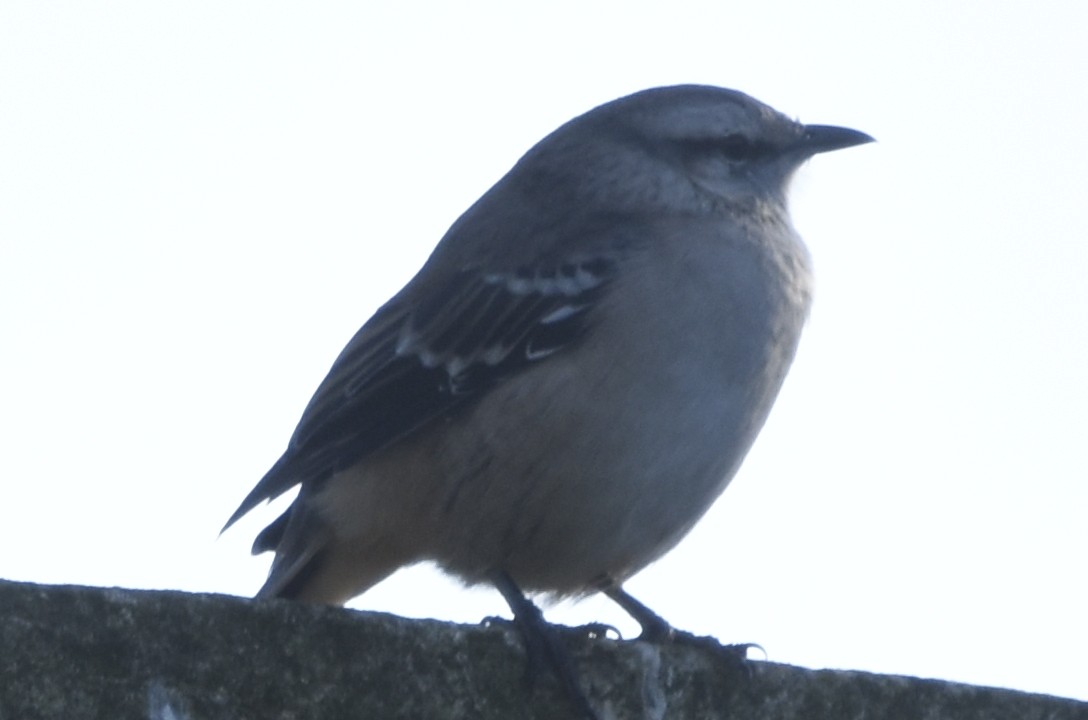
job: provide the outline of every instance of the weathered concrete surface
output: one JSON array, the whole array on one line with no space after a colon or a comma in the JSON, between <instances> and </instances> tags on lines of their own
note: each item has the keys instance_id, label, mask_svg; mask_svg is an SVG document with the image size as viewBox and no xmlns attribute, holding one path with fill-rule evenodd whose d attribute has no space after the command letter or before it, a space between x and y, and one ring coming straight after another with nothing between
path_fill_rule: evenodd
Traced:
<instances>
[{"instance_id":1,"label":"weathered concrete surface","mask_svg":"<svg viewBox=\"0 0 1088 720\"><path fill-rule=\"evenodd\" d=\"M467 626L279 602L257 602L233 597L0 582L0 720L77 719L81 718L174 720L446 718L570 718L571 710L549 675L529 694L524 683L524 654L511 628ZM1088 720L1088 703L1017 692L855 672L817 671L753 661L747 671L702 650L572 637L569 643L593 702L604 718L663 718L805 720L1074 720Z\"/></svg>"}]
</instances>

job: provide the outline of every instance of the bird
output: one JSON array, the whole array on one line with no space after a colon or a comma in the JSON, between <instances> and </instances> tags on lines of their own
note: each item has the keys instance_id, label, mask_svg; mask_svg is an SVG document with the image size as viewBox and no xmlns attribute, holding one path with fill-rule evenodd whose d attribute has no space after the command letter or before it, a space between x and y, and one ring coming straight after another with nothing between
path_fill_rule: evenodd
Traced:
<instances>
[{"instance_id":1,"label":"bird","mask_svg":"<svg viewBox=\"0 0 1088 720\"><path fill-rule=\"evenodd\" d=\"M256 536L252 552L276 554L259 597L341 605L403 567L428 560L468 585L491 584L504 595L530 644L558 653L530 596L579 598L603 591L641 624L644 638L664 638L672 627L622 589L624 582L677 545L726 488L764 425L794 357L813 297L810 256L788 217L787 190L796 169L814 155L873 141L864 133L844 127L802 124L739 91L706 84L650 88L600 105L569 121L537 143L448 229L418 273L364 324L342 351L305 409L285 451L231 515L224 530L262 503L299 487L291 506Z\"/></svg>"}]
</instances>

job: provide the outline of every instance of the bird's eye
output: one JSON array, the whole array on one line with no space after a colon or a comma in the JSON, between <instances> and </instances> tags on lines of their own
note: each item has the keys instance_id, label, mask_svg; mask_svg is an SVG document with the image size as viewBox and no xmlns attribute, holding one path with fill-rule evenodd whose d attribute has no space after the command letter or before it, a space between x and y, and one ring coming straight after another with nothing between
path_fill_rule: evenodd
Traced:
<instances>
[{"instance_id":1,"label":"bird's eye","mask_svg":"<svg viewBox=\"0 0 1088 720\"><path fill-rule=\"evenodd\" d=\"M737 133L729 135L692 139L685 142L685 148L691 155L699 157L712 156L719 156L731 161L741 162L754 160L767 154L771 148L766 142L754 141L744 135Z\"/></svg>"}]
</instances>

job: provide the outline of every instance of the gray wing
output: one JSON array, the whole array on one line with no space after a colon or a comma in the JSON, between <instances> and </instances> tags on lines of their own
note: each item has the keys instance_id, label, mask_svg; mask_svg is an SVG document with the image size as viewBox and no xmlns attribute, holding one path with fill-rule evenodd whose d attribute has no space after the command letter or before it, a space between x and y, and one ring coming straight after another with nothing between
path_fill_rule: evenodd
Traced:
<instances>
[{"instance_id":1,"label":"gray wing","mask_svg":"<svg viewBox=\"0 0 1088 720\"><path fill-rule=\"evenodd\" d=\"M596 303L617 269L614 257L603 255L574 262L519 268L503 273L460 272L429 290L423 301L410 304L404 291L381 308L347 345L308 405L286 451L233 513L224 530L262 501L273 499L297 484L314 485L413 432L435 418L454 415L497 383L575 343L587 327L587 311ZM287 515L261 533L254 545L254 553L277 546Z\"/></svg>"}]
</instances>

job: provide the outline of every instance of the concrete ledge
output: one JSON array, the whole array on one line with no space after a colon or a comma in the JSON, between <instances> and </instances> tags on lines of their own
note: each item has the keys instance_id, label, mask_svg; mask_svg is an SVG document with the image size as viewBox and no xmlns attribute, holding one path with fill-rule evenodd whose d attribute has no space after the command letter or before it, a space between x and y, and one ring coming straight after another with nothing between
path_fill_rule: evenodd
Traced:
<instances>
[{"instance_id":1,"label":"concrete ledge","mask_svg":"<svg viewBox=\"0 0 1088 720\"><path fill-rule=\"evenodd\" d=\"M516 633L509 627L469 626L273 601L261 602L226 596L0 582L0 720L103 718L159 720L453 718L569 719L570 709L553 680L546 674L531 695L524 685L524 657ZM819 671L753 661L749 673L696 649L572 637L569 644L594 703L604 717L801 720L893 719L958 720L1088 720L1088 703L1003 690L857 672Z\"/></svg>"}]
</instances>

